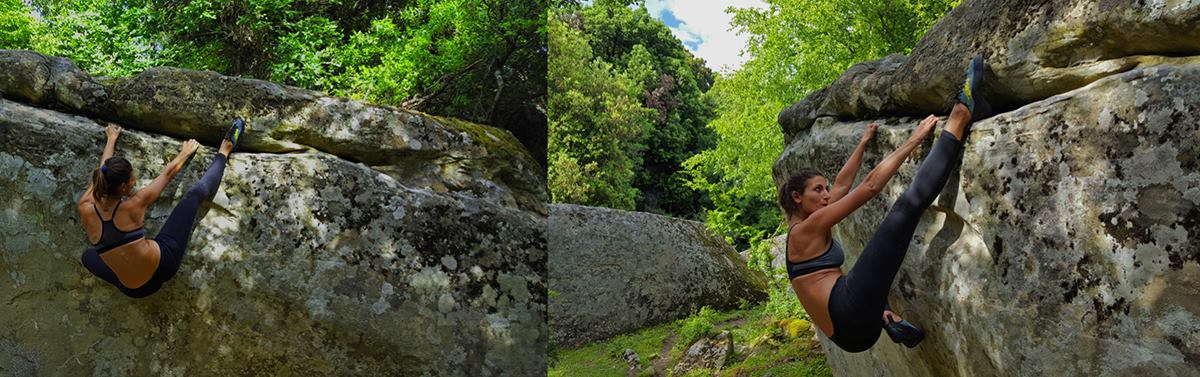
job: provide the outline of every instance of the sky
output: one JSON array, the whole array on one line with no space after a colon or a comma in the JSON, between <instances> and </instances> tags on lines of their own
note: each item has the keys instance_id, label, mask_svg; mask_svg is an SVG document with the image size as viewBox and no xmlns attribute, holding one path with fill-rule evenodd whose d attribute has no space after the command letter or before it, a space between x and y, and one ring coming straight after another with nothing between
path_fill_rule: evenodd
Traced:
<instances>
[{"instance_id":1,"label":"sky","mask_svg":"<svg viewBox=\"0 0 1200 377\"><path fill-rule=\"evenodd\" d=\"M748 8L767 8L767 4L759 0L722 0L718 1L706 0L646 0L646 8L652 16L664 22L676 37L696 56L705 60L708 67L716 71L730 72L739 69L746 58L739 55L747 40L746 36L740 36L730 29L731 15L724 12L727 7Z\"/></svg>"}]
</instances>

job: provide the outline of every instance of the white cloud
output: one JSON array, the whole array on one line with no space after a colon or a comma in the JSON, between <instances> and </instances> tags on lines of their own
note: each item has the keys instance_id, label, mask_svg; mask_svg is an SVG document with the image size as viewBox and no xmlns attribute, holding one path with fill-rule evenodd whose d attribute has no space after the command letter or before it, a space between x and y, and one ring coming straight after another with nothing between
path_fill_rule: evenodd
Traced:
<instances>
[{"instance_id":1,"label":"white cloud","mask_svg":"<svg viewBox=\"0 0 1200 377\"><path fill-rule=\"evenodd\" d=\"M734 71L740 68L745 59L739 54L746 43L747 37L737 35L731 29L732 15L724 12L727 7L746 8L767 8L767 4L759 0L692 1L684 0L647 0L646 5L650 15L661 20L664 11L670 11L682 24L669 28L677 38L681 39L692 53L706 61L707 66L715 70ZM689 44L694 46L699 43L694 49Z\"/></svg>"}]
</instances>

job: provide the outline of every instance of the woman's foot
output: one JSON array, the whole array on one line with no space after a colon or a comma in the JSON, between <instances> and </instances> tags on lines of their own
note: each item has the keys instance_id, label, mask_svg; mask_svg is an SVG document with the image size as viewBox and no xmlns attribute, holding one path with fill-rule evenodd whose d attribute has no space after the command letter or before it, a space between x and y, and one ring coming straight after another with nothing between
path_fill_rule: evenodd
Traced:
<instances>
[{"instance_id":1,"label":"woman's foot","mask_svg":"<svg viewBox=\"0 0 1200 377\"><path fill-rule=\"evenodd\" d=\"M227 158L239 144L241 138L245 130L245 123L241 118L237 118L226 132L219 150L219 153L224 154Z\"/></svg>"},{"instance_id":2,"label":"woman's foot","mask_svg":"<svg viewBox=\"0 0 1200 377\"><path fill-rule=\"evenodd\" d=\"M981 119L988 116L991 110L990 106L982 96L983 78L986 73L987 65L984 61L982 54L977 54L971 61L966 71L966 77L963 86L955 99L967 107L973 119Z\"/></svg>"},{"instance_id":3,"label":"woman's foot","mask_svg":"<svg viewBox=\"0 0 1200 377\"><path fill-rule=\"evenodd\" d=\"M234 144L228 139L223 139L219 148L219 153L227 157L228 158L234 148Z\"/></svg>"},{"instance_id":4,"label":"woman's foot","mask_svg":"<svg viewBox=\"0 0 1200 377\"><path fill-rule=\"evenodd\" d=\"M885 323L884 328L891 340L895 343L903 344L909 348L913 348L922 341L925 337L924 333L918 328L905 320L902 319Z\"/></svg>"}]
</instances>

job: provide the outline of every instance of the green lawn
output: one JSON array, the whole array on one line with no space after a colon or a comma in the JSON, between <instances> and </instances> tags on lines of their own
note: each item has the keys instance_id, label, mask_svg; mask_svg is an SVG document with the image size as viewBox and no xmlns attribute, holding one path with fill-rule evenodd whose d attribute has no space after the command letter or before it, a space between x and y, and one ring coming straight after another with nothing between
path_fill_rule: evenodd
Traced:
<instances>
[{"instance_id":1,"label":"green lawn","mask_svg":"<svg viewBox=\"0 0 1200 377\"><path fill-rule=\"evenodd\" d=\"M733 337L736 352L721 371L701 371L687 374L691 376L757 376L769 373L776 377L799 376L830 376L831 372L819 344L813 337L811 326L802 319L776 319L765 313L765 305L749 309L720 312L714 311L703 311L691 317L615 337L606 341L572 349L559 349L552 356L549 377L625 376L629 367L621 357L626 348L634 350L641 359L640 376L654 376L654 366L666 341L666 359L660 371L665 371L675 364L688 345L684 341L687 333L714 334L727 329Z\"/></svg>"}]
</instances>

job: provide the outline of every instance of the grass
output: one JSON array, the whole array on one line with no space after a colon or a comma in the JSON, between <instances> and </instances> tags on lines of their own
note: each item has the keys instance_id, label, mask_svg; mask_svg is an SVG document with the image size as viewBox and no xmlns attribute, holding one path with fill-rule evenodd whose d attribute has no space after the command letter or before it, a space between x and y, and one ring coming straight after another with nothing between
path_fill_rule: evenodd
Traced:
<instances>
[{"instance_id":1,"label":"grass","mask_svg":"<svg viewBox=\"0 0 1200 377\"><path fill-rule=\"evenodd\" d=\"M618 336L605 341L573 349L554 350L548 377L625 376L629 367L622 357L625 349L633 349L642 361L638 376L652 376L655 372L653 367L666 340L667 352L662 369L669 369L676 364L692 341L726 331L730 331L735 347L735 353L729 357L723 370L693 370L685 376L759 376L769 374L775 377L808 376L831 376L832 372L801 304L789 290L791 284L781 279L771 279L767 301L753 307L743 304L741 310L717 311L706 307L688 318ZM785 274L781 269L772 270L770 266L771 255L769 242L758 242L751 248L750 267L770 276Z\"/></svg>"},{"instance_id":2,"label":"grass","mask_svg":"<svg viewBox=\"0 0 1200 377\"><path fill-rule=\"evenodd\" d=\"M640 356L643 366L652 363L651 355L657 355L669 333L674 331L675 323L669 323L618 336L603 342L572 349L563 349L558 351L557 360L550 368L548 372L548 377L565 377L624 376L629 366L622 358L622 353L627 348L632 349Z\"/></svg>"},{"instance_id":3,"label":"grass","mask_svg":"<svg viewBox=\"0 0 1200 377\"><path fill-rule=\"evenodd\" d=\"M667 369L675 365L690 343L685 341L684 331L698 331L697 338L729 330L735 343L741 352L735 352L721 371L707 370L694 371L686 376L757 376L769 373L777 377L800 376L830 376L831 372L819 344L813 337L811 327L805 318L777 318L768 313L769 305L763 304L749 309L722 311L703 309L692 317L618 336L606 341L572 349L559 349L556 361L547 373L551 377L625 376L628 366L621 356L626 348L632 349L640 356L642 368L639 372L640 377L653 375L652 366L666 339L673 336L676 342L671 347L665 364Z\"/></svg>"}]
</instances>

